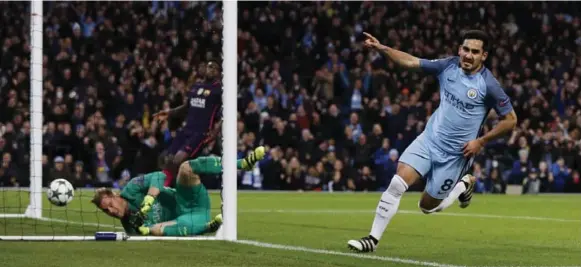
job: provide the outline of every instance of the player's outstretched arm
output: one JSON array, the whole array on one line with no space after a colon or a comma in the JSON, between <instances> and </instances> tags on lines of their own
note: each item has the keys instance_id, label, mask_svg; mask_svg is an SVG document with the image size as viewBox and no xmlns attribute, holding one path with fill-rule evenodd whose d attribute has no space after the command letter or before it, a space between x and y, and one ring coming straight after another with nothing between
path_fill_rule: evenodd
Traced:
<instances>
[{"instance_id":1,"label":"player's outstretched arm","mask_svg":"<svg viewBox=\"0 0 581 267\"><path fill-rule=\"evenodd\" d=\"M188 107L187 103L182 104L182 105L170 110L168 115L170 119L171 118L177 117L180 118L185 118L185 117L187 114Z\"/></svg>"},{"instance_id":2,"label":"player's outstretched arm","mask_svg":"<svg viewBox=\"0 0 581 267\"><path fill-rule=\"evenodd\" d=\"M374 49L380 52L398 65L407 69L413 69L415 70L420 69L420 59L407 53L397 50L382 44L373 36L368 33L364 32L363 34L368 38L364 42L365 47Z\"/></svg>"},{"instance_id":3,"label":"player's outstretched arm","mask_svg":"<svg viewBox=\"0 0 581 267\"><path fill-rule=\"evenodd\" d=\"M176 117L183 118L186 116L187 112L187 105L185 102L184 104L173 109L161 111L153 115L153 118L157 120L162 121Z\"/></svg>"}]
</instances>

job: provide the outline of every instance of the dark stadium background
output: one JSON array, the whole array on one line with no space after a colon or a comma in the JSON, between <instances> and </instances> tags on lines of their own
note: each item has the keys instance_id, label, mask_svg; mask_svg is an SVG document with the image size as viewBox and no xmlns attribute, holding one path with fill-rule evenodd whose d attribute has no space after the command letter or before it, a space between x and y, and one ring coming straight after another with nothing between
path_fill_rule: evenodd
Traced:
<instances>
[{"instance_id":1,"label":"dark stadium background","mask_svg":"<svg viewBox=\"0 0 581 267\"><path fill-rule=\"evenodd\" d=\"M486 63L510 96L519 118L519 125L513 134L488 145L477 158L473 173L478 179L477 192L505 193L507 185L523 185L523 191L534 194L536 182L540 192L581 192L581 98L579 87L581 72L581 31L578 5L573 2L386 2L382 3L366 2L240 2L239 6L238 55L238 131L240 156L259 144L271 148L268 157L252 172L239 173L239 188L273 190L372 191L385 189L393 175L397 158L420 132L438 104L437 81L422 74L402 71L376 53L361 49L362 30L378 37L381 42L420 57L433 58L455 55L460 41L456 37L467 28L484 29L492 38L490 55ZM77 187L108 185L119 187L131 176L157 170L157 156L170 142L179 122L159 125L150 119L160 109L180 105L184 98L183 90L201 78L204 61L221 58L221 5L212 3L138 2L60 3L50 2L44 4L44 108L43 181L45 185L55 178L67 178ZM27 186L29 182L29 91L30 41L28 23L28 3L1 2L0 39L0 186ZM220 143L211 143L202 154L220 154ZM220 183L215 177L206 177L207 187L218 188ZM491 129L497 119L490 117L483 131Z\"/></svg>"}]
</instances>

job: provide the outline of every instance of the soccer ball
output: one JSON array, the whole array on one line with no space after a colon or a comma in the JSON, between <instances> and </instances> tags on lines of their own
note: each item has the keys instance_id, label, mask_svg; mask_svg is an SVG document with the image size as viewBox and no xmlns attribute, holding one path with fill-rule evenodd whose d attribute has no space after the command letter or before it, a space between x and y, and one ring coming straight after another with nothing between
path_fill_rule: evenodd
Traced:
<instances>
[{"instance_id":1,"label":"soccer ball","mask_svg":"<svg viewBox=\"0 0 581 267\"><path fill-rule=\"evenodd\" d=\"M64 179L56 179L51 182L49 187L47 191L47 197L51 203L57 206L64 206L68 204L73 199L74 193L74 189L71 183Z\"/></svg>"}]
</instances>

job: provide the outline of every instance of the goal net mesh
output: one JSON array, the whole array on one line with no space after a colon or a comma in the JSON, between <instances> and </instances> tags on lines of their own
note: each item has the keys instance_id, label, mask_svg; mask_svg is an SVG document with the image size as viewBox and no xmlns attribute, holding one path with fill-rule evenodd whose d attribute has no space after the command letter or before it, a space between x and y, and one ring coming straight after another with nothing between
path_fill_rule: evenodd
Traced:
<instances>
[{"instance_id":1,"label":"goal net mesh","mask_svg":"<svg viewBox=\"0 0 581 267\"><path fill-rule=\"evenodd\" d=\"M0 43L5 49L0 52L0 109L4 114L0 115L0 150L2 154L0 170L0 240L31 239L41 236L46 240L81 240L94 238L96 232L123 232L121 222L105 214L92 203L96 188L107 187L117 191L121 190L130 178L161 169L158 157L170 145L180 122L157 123L150 117L158 111L179 105L186 99L187 88L203 76L203 63L211 60L222 62L223 4L219 2L165 2L155 1L121 3L109 2L0 2L2 25L10 26L0 28ZM66 178L74 187L74 196L71 202L64 206L53 205L47 198L47 188L52 180ZM211 195L213 216L221 212L221 176L204 177L208 189L216 189ZM220 137L199 151L198 155L222 155L222 141Z\"/></svg>"}]
</instances>

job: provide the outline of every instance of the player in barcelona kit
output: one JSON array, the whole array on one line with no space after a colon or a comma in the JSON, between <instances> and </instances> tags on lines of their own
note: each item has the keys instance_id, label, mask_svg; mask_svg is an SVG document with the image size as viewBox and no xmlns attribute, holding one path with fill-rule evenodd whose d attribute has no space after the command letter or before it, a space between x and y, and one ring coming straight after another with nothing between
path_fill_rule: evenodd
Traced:
<instances>
[{"instance_id":1,"label":"player in barcelona kit","mask_svg":"<svg viewBox=\"0 0 581 267\"><path fill-rule=\"evenodd\" d=\"M126 187L119 193L114 192L110 189L104 188L98 189L92 201L95 205L107 214L120 220L127 234L132 235L138 234L160 236L187 236L200 235L217 231L222 222L222 218L220 214L211 219L210 208L210 200L207 190L200 181L199 174L220 174L222 170L221 157L200 157L195 159L184 162L180 165L175 188L164 187L165 176L164 172L155 172L133 178L128 183ZM250 170L254 168L255 164L265 156L265 147L258 147L245 158L237 161L237 168L245 170Z\"/></svg>"},{"instance_id":2,"label":"player in barcelona kit","mask_svg":"<svg viewBox=\"0 0 581 267\"><path fill-rule=\"evenodd\" d=\"M183 118L185 115L185 124L177 133L166 153L168 154L165 160L165 166L163 171L166 176L164 183L165 186L173 186L174 178L180 164L188 158L194 158L204 145L214 138L219 129L222 105L221 67L215 62L211 61L207 63L205 76L206 82L196 84L187 92L187 102L176 108L159 112L153 116L157 120L165 120L169 118Z\"/></svg>"},{"instance_id":3,"label":"player in barcelona kit","mask_svg":"<svg viewBox=\"0 0 581 267\"><path fill-rule=\"evenodd\" d=\"M362 238L348 241L348 247L358 252L370 252L375 251L385 229L397 211L402 196L412 184L421 178L425 179L426 187L417 206L426 214L440 212L458 200L461 208L466 208L470 203L475 182L475 178L467 172L475 155L483 148L486 143L511 131L518 121L509 98L493 75L483 64L488 54L488 37L486 33L476 30L471 30L463 34L457 56L434 60L421 59L381 44L377 39L366 33L365 47L377 50L403 68L415 70L421 70L438 78L440 89L440 105L430 118L425 129L406 149L399 160L397 171L378 203L375 217L369 235ZM479 133L490 109L494 109L501 119L493 129L479 138Z\"/></svg>"}]
</instances>

